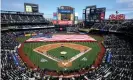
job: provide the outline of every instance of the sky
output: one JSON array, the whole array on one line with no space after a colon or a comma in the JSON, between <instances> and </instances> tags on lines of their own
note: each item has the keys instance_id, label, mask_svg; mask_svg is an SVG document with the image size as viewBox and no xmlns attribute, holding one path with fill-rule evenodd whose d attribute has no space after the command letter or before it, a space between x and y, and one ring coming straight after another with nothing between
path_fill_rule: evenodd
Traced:
<instances>
[{"instance_id":1,"label":"sky","mask_svg":"<svg viewBox=\"0 0 133 80\"><path fill-rule=\"evenodd\" d=\"M1 10L16 11L20 11L24 12L24 3L31 3L38 4L39 6L39 12L44 13L44 17L52 18L53 14L53 12L56 12L57 11L57 7L64 6L70 6L75 8L75 12L78 13L79 19L82 19L82 14L83 10L86 6L97 5L98 8L102 7L106 7L106 14L105 18L108 19L110 14L115 14L116 10L117 11L121 14L125 14L127 19L133 18L133 0L1 0Z\"/></svg>"}]
</instances>

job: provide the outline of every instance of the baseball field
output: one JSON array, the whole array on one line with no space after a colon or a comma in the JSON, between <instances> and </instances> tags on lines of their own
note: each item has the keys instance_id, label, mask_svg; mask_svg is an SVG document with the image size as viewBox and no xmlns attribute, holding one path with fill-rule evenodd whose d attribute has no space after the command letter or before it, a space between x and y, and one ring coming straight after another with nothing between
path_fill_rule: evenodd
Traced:
<instances>
[{"instance_id":1,"label":"baseball field","mask_svg":"<svg viewBox=\"0 0 133 80\"><path fill-rule=\"evenodd\" d=\"M33 64L42 69L46 69L59 71L63 70L72 70L77 69L84 68L93 64L94 64L95 61L101 49L99 45L98 44L101 40L102 42L102 38L103 37L99 36L92 35L90 36L97 40L96 42L64 42L32 42L24 43L24 47L23 48L24 54L28 56L28 57L33 63ZM21 38L17 38L17 39L19 42L23 42L29 38L30 37L19 37Z\"/></svg>"}]
</instances>

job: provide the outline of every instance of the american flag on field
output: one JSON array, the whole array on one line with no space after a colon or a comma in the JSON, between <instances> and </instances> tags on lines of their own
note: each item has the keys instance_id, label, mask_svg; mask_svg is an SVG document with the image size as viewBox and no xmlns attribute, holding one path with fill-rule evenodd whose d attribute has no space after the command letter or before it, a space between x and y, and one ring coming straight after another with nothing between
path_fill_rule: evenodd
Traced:
<instances>
[{"instance_id":1,"label":"american flag on field","mask_svg":"<svg viewBox=\"0 0 133 80\"><path fill-rule=\"evenodd\" d=\"M80 41L78 40L83 41L97 41L95 39L90 36L86 35L82 34L84 35L54 35L50 38L44 37L35 38L31 38L27 40L26 41L26 42L35 41L65 41L63 40L70 41Z\"/></svg>"}]
</instances>

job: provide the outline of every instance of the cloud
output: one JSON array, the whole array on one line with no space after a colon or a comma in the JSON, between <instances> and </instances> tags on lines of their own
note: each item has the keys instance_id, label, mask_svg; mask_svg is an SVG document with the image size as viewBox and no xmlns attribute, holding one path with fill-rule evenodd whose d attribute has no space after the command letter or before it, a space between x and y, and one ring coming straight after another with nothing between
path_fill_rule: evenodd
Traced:
<instances>
[{"instance_id":1,"label":"cloud","mask_svg":"<svg viewBox=\"0 0 133 80\"><path fill-rule=\"evenodd\" d=\"M107 11L111 12L118 11L123 12L121 13L125 12L123 13L133 12L133 0L116 0L116 1L115 5L111 8L107 8Z\"/></svg>"},{"instance_id":2,"label":"cloud","mask_svg":"<svg viewBox=\"0 0 133 80\"><path fill-rule=\"evenodd\" d=\"M133 2L133 0L116 0L117 3L126 3Z\"/></svg>"},{"instance_id":3,"label":"cloud","mask_svg":"<svg viewBox=\"0 0 133 80\"><path fill-rule=\"evenodd\" d=\"M122 10L128 10L126 11L130 10L129 11L133 10L133 0L116 0L116 4L115 8Z\"/></svg>"},{"instance_id":4,"label":"cloud","mask_svg":"<svg viewBox=\"0 0 133 80\"><path fill-rule=\"evenodd\" d=\"M120 15L121 14L125 14L127 20L128 19L133 18L133 0L116 0L116 1L115 5L111 8L107 8L107 10L106 15L107 13L106 18L108 18L108 15L113 14L115 14L115 11L118 11Z\"/></svg>"},{"instance_id":5,"label":"cloud","mask_svg":"<svg viewBox=\"0 0 133 80\"><path fill-rule=\"evenodd\" d=\"M133 19L133 12L130 12L125 14L127 19Z\"/></svg>"}]
</instances>

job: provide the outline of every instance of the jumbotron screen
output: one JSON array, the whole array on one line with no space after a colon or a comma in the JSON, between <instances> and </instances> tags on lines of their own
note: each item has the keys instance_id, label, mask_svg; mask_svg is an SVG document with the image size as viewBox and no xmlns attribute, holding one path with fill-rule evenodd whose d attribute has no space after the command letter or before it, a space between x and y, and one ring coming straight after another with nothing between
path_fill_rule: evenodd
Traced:
<instances>
[{"instance_id":1,"label":"jumbotron screen","mask_svg":"<svg viewBox=\"0 0 133 80\"><path fill-rule=\"evenodd\" d=\"M38 13L39 12L38 7L38 5L37 4L25 3L24 4L25 12L29 12Z\"/></svg>"},{"instance_id":2,"label":"jumbotron screen","mask_svg":"<svg viewBox=\"0 0 133 80\"><path fill-rule=\"evenodd\" d=\"M71 20L71 14L61 14L61 20Z\"/></svg>"},{"instance_id":3,"label":"jumbotron screen","mask_svg":"<svg viewBox=\"0 0 133 80\"><path fill-rule=\"evenodd\" d=\"M26 12L32 12L32 6L26 5Z\"/></svg>"}]
</instances>

